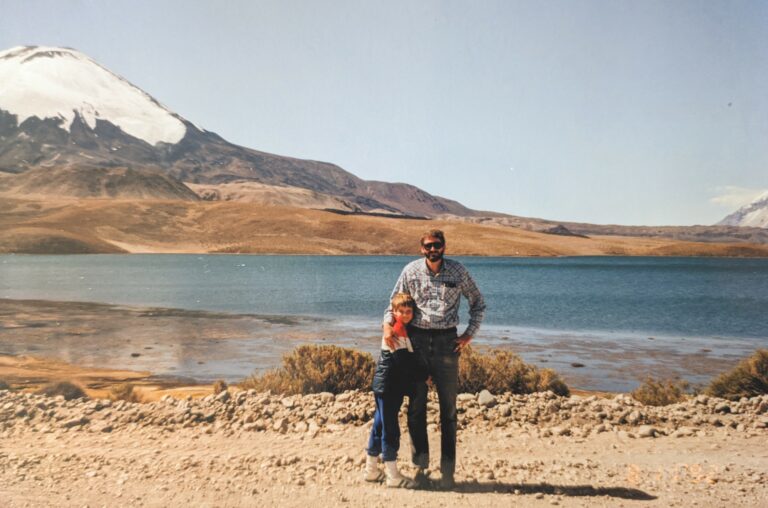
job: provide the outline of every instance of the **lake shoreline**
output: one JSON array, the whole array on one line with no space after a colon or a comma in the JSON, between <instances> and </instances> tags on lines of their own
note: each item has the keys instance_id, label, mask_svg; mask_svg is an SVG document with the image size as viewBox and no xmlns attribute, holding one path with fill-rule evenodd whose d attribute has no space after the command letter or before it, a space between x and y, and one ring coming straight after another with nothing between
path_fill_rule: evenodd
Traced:
<instances>
[{"instance_id":1,"label":"lake shoreline","mask_svg":"<svg viewBox=\"0 0 768 508\"><path fill-rule=\"evenodd\" d=\"M261 372L278 366L283 355L301 344L331 344L358 349L376 355L379 341L376 328L362 323L353 329L347 324L317 317L244 314L78 302L0 299L0 353L10 357L44 358L82 369L97 368L123 372L142 373L142 382L158 386L206 385L219 378L233 384L254 372ZM572 389L600 392L628 392L648 375L659 378L682 377L700 385L731 367L762 345L757 341L732 342L722 351L706 342L710 349L675 338L647 337L627 343L619 336L611 340L596 340L586 333L537 334L509 329L509 333L490 342L481 334L474 343L479 351L491 347L514 351L529 363L558 372Z\"/></svg>"}]
</instances>

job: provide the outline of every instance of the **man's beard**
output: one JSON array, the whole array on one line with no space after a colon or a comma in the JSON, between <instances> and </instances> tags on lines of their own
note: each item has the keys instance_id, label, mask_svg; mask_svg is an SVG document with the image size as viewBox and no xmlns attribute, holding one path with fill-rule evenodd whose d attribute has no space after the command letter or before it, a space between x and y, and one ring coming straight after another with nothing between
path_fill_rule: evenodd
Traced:
<instances>
[{"instance_id":1,"label":"man's beard","mask_svg":"<svg viewBox=\"0 0 768 508\"><path fill-rule=\"evenodd\" d=\"M432 262L436 262L442 260L443 258L443 252L441 251L429 251L425 254L425 258Z\"/></svg>"}]
</instances>

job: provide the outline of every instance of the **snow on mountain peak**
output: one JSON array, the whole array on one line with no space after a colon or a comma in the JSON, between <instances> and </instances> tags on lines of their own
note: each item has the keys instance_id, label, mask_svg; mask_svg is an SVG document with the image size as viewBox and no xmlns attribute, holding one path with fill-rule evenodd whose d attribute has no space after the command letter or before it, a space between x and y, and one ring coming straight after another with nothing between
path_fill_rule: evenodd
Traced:
<instances>
[{"instance_id":1,"label":"snow on mountain peak","mask_svg":"<svg viewBox=\"0 0 768 508\"><path fill-rule=\"evenodd\" d=\"M743 226L768 228L768 190L759 196L750 203L740 208L740 209L724 218L718 225Z\"/></svg>"},{"instance_id":2,"label":"snow on mountain peak","mask_svg":"<svg viewBox=\"0 0 768 508\"><path fill-rule=\"evenodd\" d=\"M68 131L77 115L90 127L95 128L97 119L108 121L126 133L154 145L160 142L175 144L186 134L186 127L180 119L147 94L124 79L106 69L84 54L70 48L31 46L19 46L0 52L0 108L16 115L19 123L30 117L62 119L61 127Z\"/></svg>"}]
</instances>

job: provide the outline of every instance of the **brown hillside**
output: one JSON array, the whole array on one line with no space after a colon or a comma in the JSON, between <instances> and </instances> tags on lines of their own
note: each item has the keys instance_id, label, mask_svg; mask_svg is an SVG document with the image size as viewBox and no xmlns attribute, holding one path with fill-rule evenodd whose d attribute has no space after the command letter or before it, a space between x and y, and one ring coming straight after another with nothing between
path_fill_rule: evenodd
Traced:
<instances>
[{"instance_id":1,"label":"brown hillside","mask_svg":"<svg viewBox=\"0 0 768 508\"><path fill-rule=\"evenodd\" d=\"M148 169L136 169L125 167L93 167L85 165L35 168L20 174L0 174L0 194L7 197L32 198L54 197L89 198L155 199L199 200L197 194L180 182L156 170Z\"/></svg>"},{"instance_id":2,"label":"brown hillside","mask_svg":"<svg viewBox=\"0 0 768 508\"><path fill-rule=\"evenodd\" d=\"M0 252L70 253L91 252L146 252L320 254L416 254L419 235L426 228L439 227L445 230L449 241L449 252L454 255L513 256L646 255L733 256L768 256L768 246L681 242L665 239L621 237L596 237L586 238L545 234L499 225L484 225L448 220L414 220L361 216L347 216L316 210L238 202L137 201L117 200L79 200L37 201L7 199L0 201Z\"/></svg>"}]
</instances>

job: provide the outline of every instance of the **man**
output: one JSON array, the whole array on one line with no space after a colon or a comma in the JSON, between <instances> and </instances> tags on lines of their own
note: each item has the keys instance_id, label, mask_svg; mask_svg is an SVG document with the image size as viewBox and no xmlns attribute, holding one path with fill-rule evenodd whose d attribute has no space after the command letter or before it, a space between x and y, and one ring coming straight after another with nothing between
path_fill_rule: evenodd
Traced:
<instances>
[{"instance_id":1,"label":"man","mask_svg":"<svg viewBox=\"0 0 768 508\"><path fill-rule=\"evenodd\" d=\"M464 266L456 261L444 258L446 244L444 233L436 229L425 232L421 239L421 252L425 259L419 259L406 265L396 283L392 295L406 293L412 296L416 304L415 316L407 328L414 350L436 387L439 399L441 430L441 485L445 488L453 488L454 482L457 420L456 403L458 388L459 352L468 345L478 330L484 316L485 304L480 291ZM427 436L427 386L425 382L418 382L409 401L408 424L412 447L412 461L419 469L416 480L422 482L426 480L424 472L429 463L429 446ZM468 326L462 335L457 336L458 314L461 294L468 300L470 318ZM393 317L388 306L383 323L383 337L388 346L394 350Z\"/></svg>"}]
</instances>

